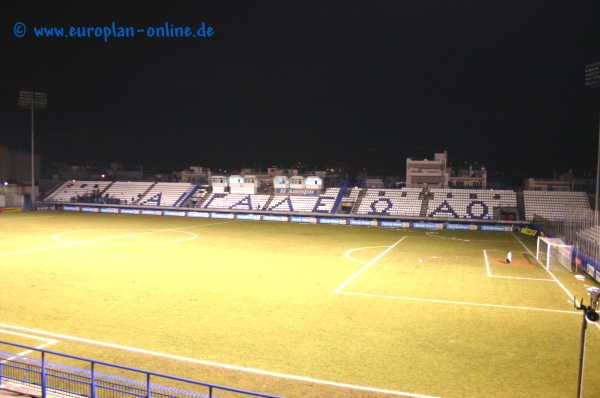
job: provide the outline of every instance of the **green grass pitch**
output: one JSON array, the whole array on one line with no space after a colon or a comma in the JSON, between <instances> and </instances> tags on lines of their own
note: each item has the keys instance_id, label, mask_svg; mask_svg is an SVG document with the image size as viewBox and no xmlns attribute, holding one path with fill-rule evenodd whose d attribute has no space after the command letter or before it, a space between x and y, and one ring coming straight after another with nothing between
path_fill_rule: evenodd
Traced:
<instances>
[{"instance_id":1,"label":"green grass pitch","mask_svg":"<svg viewBox=\"0 0 600 398\"><path fill-rule=\"evenodd\" d=\"M432 231L189 218L55 212L0 214L0 340L36 346L55 340L47 349L229 386L291 397L557 397L576 396L582 315L573 308L571 293L587 299L586 286L598 285L589 278L579 282L571 272L546 272L535 259L535 238L517 234L468 231ZM600 397L600 328L588 326L584 396ZM504 264L507 249L513 252L513 264ZM62 337L49 337L41 332L56 333ZM153 352L147 353L126 349L130 347Z\"/></svg>"}]
</instances>

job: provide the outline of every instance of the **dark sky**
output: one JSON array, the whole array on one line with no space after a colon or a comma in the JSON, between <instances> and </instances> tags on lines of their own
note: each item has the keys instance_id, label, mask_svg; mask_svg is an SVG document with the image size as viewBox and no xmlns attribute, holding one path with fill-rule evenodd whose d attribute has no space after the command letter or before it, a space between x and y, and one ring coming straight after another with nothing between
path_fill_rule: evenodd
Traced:
<instances>
[{"instance_id":1,"label":"dark sky","mask_svg":"<svg viewBox=\"0 0 600 398\"><path fill-rule=\"evenodd\" d=\"M404 173L407 156L429 157L446 147L453 162L472 161L486 164L489 171L544 176L572 169L578 174L596 169L600 94L584 86L584 65L600 60L600 0L522 1L421 0L367 1L256 1L130 2L49 2L13 1L0 7L0 145L28 151L30 143L30 113L16 106L20 89L48 92L48 108L36 113L36 149L43 159L81 163L97 159L179 168L194 164L217 168L286 165L300 161L320 168L345 160L352 168ZM145 29L129 38L36 37L34 27L88 28L109 26ZM196 30L204 23L215 31L210 38L148 37L148 29L170 25ZM26 25L25 37L17 38L14 31L17 21Z\"/></svg>"}]
</instances>

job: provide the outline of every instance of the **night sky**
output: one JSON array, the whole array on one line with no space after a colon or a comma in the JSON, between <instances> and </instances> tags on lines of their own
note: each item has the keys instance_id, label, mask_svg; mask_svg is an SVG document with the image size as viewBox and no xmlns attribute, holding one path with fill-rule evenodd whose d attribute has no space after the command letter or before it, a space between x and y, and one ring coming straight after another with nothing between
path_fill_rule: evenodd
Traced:
<instances>
[{"instance_id":1,"label":"night sky","mask_svg":"<svg viewBox=\"0 0 600 398\"><path fill-rule=\"evenodd\" d=\"M353 170L404 174L407 156L432 157L434 152L448 149L452 163L475 162L486 164L488 171L543 177L573 169L577 175L597 169L599 92L584 86L584 65L600 60L600 0L531 1L407 1L258 1L130 2L49 2L13 1L0 7L0 144L14 150L30 150L30 113L17 105L19 90L43 91L48 93L48 108L36 113L36 149L45 161L64 161L75 164L101 160L182 169L192 164L218 169L307 163L319 169L344 161ZM34 27L89 28L112 26L135 28L135 36L131 37L36 37ZM189 27L194 33L203 23L215 33L209 37L148 37L151 27ZM25 37L19 38L14 33L17 21L26 25Z\"/></svg>"}]
</instances>

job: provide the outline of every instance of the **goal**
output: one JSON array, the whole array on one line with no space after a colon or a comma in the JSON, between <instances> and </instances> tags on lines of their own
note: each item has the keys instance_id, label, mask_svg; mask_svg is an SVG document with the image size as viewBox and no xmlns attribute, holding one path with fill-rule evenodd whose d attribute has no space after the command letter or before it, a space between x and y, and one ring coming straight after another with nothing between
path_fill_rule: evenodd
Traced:
<instances>
[{"instance_id":1,"label":"goal","mask_svg":"<svg viewBox=\"0 0 600 398\"><path fill-rule=\"evenodd\" d=\"M551 271L564 270L573 271L572 264L572 258L573 246L566 244L559 238L538 237L537 246L536 257L539 262L544 265L547 270Z\"/></svg>"}]
</instances>

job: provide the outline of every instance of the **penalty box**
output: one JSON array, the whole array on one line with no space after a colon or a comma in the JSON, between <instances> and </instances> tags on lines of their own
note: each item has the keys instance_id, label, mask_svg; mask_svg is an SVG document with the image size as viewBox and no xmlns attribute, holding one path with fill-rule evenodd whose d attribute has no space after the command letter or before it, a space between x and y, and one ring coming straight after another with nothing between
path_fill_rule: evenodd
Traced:
<instances>
[{"instance_id":1,"label":"penalty box","mask_svg":"<svg viewBox=\"0 0 600 398\"><path fill-rule=\"evenodd\" d=\"M408 236L390 246L376 248L364 248L372 257L377 249L378 254L367 261L365 255L361 258L359 249L354 249L352 258L365 265L348 278L335 292L412 300L432 300L451 303L459 303L556 310L570 310L564 299L564 293L548 274L540 265L536 265L528 252L512 251L517 248L523 249L518 242L482 241L441 238L417 238ZM509 249L513 254L513 265L506 264L506 254ZM540 303L540 297L546 298Z\"/></svg>"}]
</instances>

